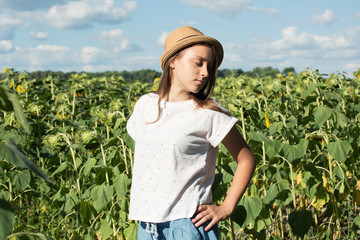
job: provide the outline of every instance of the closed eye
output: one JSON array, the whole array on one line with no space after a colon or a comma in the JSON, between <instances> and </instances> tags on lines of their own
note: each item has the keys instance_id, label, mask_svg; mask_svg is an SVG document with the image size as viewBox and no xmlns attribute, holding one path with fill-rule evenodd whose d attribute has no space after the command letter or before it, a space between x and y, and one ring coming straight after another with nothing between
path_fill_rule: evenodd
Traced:
<instances>
[{"instance_id":1,"label":"closed eye","mask_svg":"<svg viewBox=\"0 0 360 240\"><path fill-rule=\"evenodd\" d=\"M203 62L199 61L195 61L195 64L200 67L203 65Z\"/></svg>"}]
</instances>

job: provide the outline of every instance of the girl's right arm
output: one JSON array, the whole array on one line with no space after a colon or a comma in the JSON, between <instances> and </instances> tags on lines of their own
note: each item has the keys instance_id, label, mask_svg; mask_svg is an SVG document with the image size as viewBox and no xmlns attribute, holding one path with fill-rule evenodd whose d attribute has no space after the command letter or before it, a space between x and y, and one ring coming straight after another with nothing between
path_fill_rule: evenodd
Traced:
<instances>
[{"instance_id":1,"label":"girl's right arm","mask_svg":"<svg viewBox=\"0 0 360 240\"><path fill-rule=\"evenodd\" d=\"M247 187L254 172L256 165L256 161L254 156L251 150L246 142L240 133L235 125L229 132L223 140L222 142L237 163L238 164L231 186L225 199L221 206L211 205L200 205L197 210L197 212L201 212L192 220L196 227L197 227L209 220L212 220L204 230L207 231L220 220L224 220L230 216L234 210L244 193Z\"/></svg>"}]
</instances>

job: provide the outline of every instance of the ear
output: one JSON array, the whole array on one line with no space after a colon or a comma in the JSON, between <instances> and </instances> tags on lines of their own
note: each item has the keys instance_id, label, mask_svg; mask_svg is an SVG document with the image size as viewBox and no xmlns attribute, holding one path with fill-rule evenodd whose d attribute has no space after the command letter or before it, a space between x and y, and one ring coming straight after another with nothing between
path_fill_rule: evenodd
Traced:
<instances>
[{"instance_id":1,"label":"ear","mask_svg":"<svg viewBox=\"0 0 360 240\"><path fill-rule=\"evenodd\" d=\"M177 63L179 59L178 60L178 56L173 57L170 61L169 64L170 69L175 69Z\"/></svg>"}]
</instances>

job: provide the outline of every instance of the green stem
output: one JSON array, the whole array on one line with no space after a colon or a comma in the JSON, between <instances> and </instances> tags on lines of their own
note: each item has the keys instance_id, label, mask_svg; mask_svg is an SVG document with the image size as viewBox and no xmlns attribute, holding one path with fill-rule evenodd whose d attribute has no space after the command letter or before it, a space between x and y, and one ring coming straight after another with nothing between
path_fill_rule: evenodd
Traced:
<instances>
[{"instance_id":1,"label":"green stem","mask_svg":"<svg viewBox=\"0 0 360 240\"><path fill-rule=\"evenodd\" d=\"M50 82L51 90L52 100L55 100L54 88L53 83L53 79L51 78Z\"/></svg>"},{"instance_id":2,"label":"green stem","mask_svg":"<svg viewBox=\"0 0 360 240\"><path fill-rule=\"evenodd\" d=\"M123 153L123 157L125 165L125 168L126 174L129 174L129 171L127 162L126 151L126 147L124 142L122 138L118 137L119 141L120 140L122 148Z\"/></svg>"},{"instance_id":3,"label":"green stem","mask_svg":"<svg viewBox=\"0 0 360 240\"><path fill-rule=\"evenodd\" d=\"M45 238L46 240L46 237L41 233L24 232L23 232L16 232L18 233L14 233L6 237L8 238L5 239L19 239L15 237L20 236L25 236L27 238L28 236L32 236L39 239L43 239Z\"/></svg>"},{"instance_id":4,"label":"green stem","mask_svg":"<svg viewBox=\"0 0 360 240\"><path fill-rule=\"evenodd\" d=\"M117 233L114 218L113 220L113 216L111 219L112 220L113 234L114 238L115 237Z\"/></svg>"},{"instance_id":5,"label":"green stem","mask_svg":"<svg viewBox=\"0 0 360 240\"><path fill-rule=\"evenodd\" d=\"M66 135L67 134L61 133L58 134L62 136L63 136L63 137L68 145L69 146L72 158L74 167L76 173L77 179L77 190L80 197L81 190L80 189L80 184L78 174L76 161L75 150L71 147L71 143L69 139Z\"/></svg>"},{"instance_id":6,"label":"green stem","mask_svg":"<svg viewBox=\"0 0 360 240\"><path fill-rule=\"evenodd\" d=\"M73 95L72 110L72 115L73 117L75 113L75 109L76 95L76 89L74 89Z\"/></svg>"},{"instance_id":7,"label":"green stem","mask_svg":"<svg viewBox=\"0 0 360 240\"><path fill-rule=\"evenodd\" d=\"M104 78L105 82L105 86L107 90L108 88L108 82L106 77Z\"/></svg>"},{"instance_id":8,"label":"green stem","mask_svg":"<svg viewBox=\"0 0 360 240\"><path fill-rule=\"evenodd\" d=\"M333 207L333 211L335 214L333 215L335 219L334 220L334 225L333 232L335 232L339 230L340 228L340 220L338 214L338 210L336 198L334 191L335 191L335 180L333 174L333 167L332 160L333 160L330 154L328 152L327 156L328 160L330 180L330 184L331 190L330 197ZM341 238L341 231L339 231L339 235L338 236L340 240ZM327 144L328 142L329 138L326 138L325 140Z\"/></svg>"},{"instance_id":9,"label":"green stem","mask_svg":"<svg viewBox=\"0 0 360 240\"><path fill-rule=\"evenodd\" d=\"M244 108L240 107L240 113L242 125L242 132L243 138L246 140L244 141L248 141L245 139L247 138L246 136L245 125L244 116L243 109Z\"/></svg>"},{"instance_id":10,"label":"green stem","mask_svg":"<svg viewBox=\"0 0 360 240\"><path fill-rule=\"evenodd\" d=\"M275 156L278 157L282 158L289 166L290 170L291 188L292 186L291 193L292 191L293 206L295 210L296 208L296 203L295 188L294 179L294 175L292 167L292 165L287 159L282 156Z\"/></svg>"},{"instance_id":11,"label":"green stem","mask_svg":"<svg viewBox=\"0 0 360 240\"><path fill-rule=\"evenodd\" d=\"M284 230L283 225L282 212L280 208L279 211L279 219L280 233L281 239L284 239Z\"/></svg>"},{"instance_id":12,"label":"green stem","mask_svg":"<svg viewBox=\"0 0 360 240\"><path fill-rule=\"evenodd\" d=\"M12 193L12 185L10 180L9 182L9 189L8 187L9 191L9 201L11 202L13 200Z\"/></svg>"},{"instance_id":13,"label":"green stem","mask_svg":"<svg viewBox=\"0 0 360 240\"><path fill-rule=\"evenodd\" d=\"M231 219L229 217L228 223L229 221L230 229L230 240L235 240L235 236L234 232L233 223Z\"/></svg>"},{"instance_id":14,"label":"green stem","mask_svg":"<svg viewBox=\"0 0 360 240\"><path fill-rule=\"evenodd\" d=\"M265 144L263 140L262 145L263 153L262 157L263 161L263 166L266 166L266 157ZM262 183L264 187L264 197L266 194L266 189L265 185L266 179L266 174L263 174L263 183Z\"/></svg>"},{"instance_id":15,"label":"green stem","mask_svg":"<svg viewBox=\"0 0 360 240\"><path fill-rule=\"evenodd\" d=\"M295 211L296 209L296 202L295 189L293 171L291 163L289 163L290 173L291 180L292 192L293 204Z\"/></svg>"},{"instance_id":16,"label":"green stem","mask_svg":"<svg viewBox=\"0 0 360 240\"><path fill-rule=\"evenodd\" d=\"M256 98L257 105L258 103L258 109L259 107L258 111L261 112L261 105L259 100L257 99Z\"/></svg>"},{"instance_id":17,"label":"green stem","mask_svg":"<svg viewBox=\"0 0 360 240\"><path fill-rule=\"evenodd\" d=\"M109 141L109 136L110 130L108 125L106 125L107 141L108 139Z\"/></svg>"},{"instance_id":18,"label":"green stem","mask_svg":"<svg viewBox=\"0 0 360 240\"><path fill-rule=\"evenodd\" d=\"M320 214L319 209L318 211L315 207L314 221L315 229L317 229L318 225L318 215Z\"/></svg>"},{"instance_id":19,"label":"green stem","mask_svg":"<svg viewBox=\"0 0 360 240\"><path fill-rule=\"evenodd\" d=\"M107 168L106 159L106 157L103 149L103 145L101 143L100 145L102 156L103 164L106 169ZM110 184L107 170L105 169L105 173L106 181L108 185Z\"/></svg>"}]
</instances>

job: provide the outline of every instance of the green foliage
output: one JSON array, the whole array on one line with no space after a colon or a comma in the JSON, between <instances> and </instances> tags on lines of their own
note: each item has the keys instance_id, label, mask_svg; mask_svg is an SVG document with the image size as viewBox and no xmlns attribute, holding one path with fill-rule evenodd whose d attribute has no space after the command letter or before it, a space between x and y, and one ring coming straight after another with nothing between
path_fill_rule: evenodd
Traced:
<instances>
[{"instance_id":1,"label":"green foliage","mask_svg":"<svg viewBox=\"0 0 360 240\"><path fill-rule=\"evenodd\" d=\"M257 78L251 74L240 75L236 78L229 76L219 80L214 91L214 98L217 99L239 119L238 127L251 147L257 159L257 168L245 196L240 202L231 219L220 224L220 228L233 229L236 234L232 236L222 232L222 237L232 239L252 236L257 239L273 239L314 238L355 239L360 237L355 231L360 202L359 147L360 108L359 93L360 73L354 73L355 78L349 78L341 74L332 74L326 77L317 71L305 71L296 75L292 69L287 69L286 73L281 74L274 72L275 76L270 74L271 68L257 68ZM217 188L228 189L231 179L227 173L230 160L220 151L218 162L218 173L223 175L225 180ZM247 223L248 212L251 207L243 202L250 197L261 199L261 211L252 211L252 220ZM216 199L220 203L222 199Z\"/></svg>"},{"instance_id":2,"label":"green foliage","mask_svg":"<svg viewBox=\"0 0 360 240\"><path fill-rule=\"evenodd\" d=\"M11 234L14 224L15 221L14 216L14 212L9 202L2 199L0 199L0 239L6 239L7 236Z\"/></svg>"},{"instance_id":3,"label":"green foliage","mask_svg":"<svg viewBox=\"0 0 360 240\"><path fill-rule=\"evenodd\" d=\"M11 235L9 239L43 239L47 237L55 239L136 239L137 222L128 219L129 199L133 162L134 142L126 132L126 122L137 99L158 85L148 80L159 76L156 72L150 71L139 72L131 77L131 72L123 73L107 72L103 74L73 73L19 73L12 70L1 76L0 106L2 110L0 116L0 228L0 237ZM255 238L260 239L294 239L298 237L309 239L355 239L359 238L360 172L359 158L360 130L359 73L354 73L354 78L349 78L341 74L323 75L316 71L305 71L296 75L294 69L285 69L281 74L276 68L257 68L250 74L237 70L223 71L212 96L239 118L238 127L252 149L257 159L257 169L248 189L230 218L219 223L221 239ZM228 190L237 166L224 146L220 145L213 191L214 204L221 204Z\"/></svg>"},{"instance_id":4,"label":"green foliage","mask_svg":"<svg viewBox=\"0 0 360 240\"><path fill-rule=\"evenodd\" d=\"M4 142L0 142L0 157L3 158L21 168L27 168L42 178L49 183L51 183L50 179L43 172L39 167L27 158L13 141L13 140L4 134L6 136ZM40 239L47 239L43 234L29 233L25 232L25 233L20 232L10 235L14 226L15 219L14 210L11 205L7 200L0 198L0 211L1 215L0 220L0 239L12 238L16 236L20 236L24 235L29 236L33 236ZM30 128L18 100L17 96L10 90L0 86L0 109L7 112L13 111L17 121L22 125L26 133L30 134ZM26 170L21 171L13 170L9 175L12 182L8 182L10 187L12 183L17 188L23 191L30 186L31 177L30 172ZM4 130L2 133L6 133Z\"/></svg>"},{"instance_id":5,"label":"green foliage","mask_svg":"<svg viewBox=\"0 0 360 240\"><path fill-rule=\"evenodd\" d=\"M307 233L313 222L312 213L309 211L305 210L301 210L299 211L295 211L290 213L289 218L289 223L294 234L302 238L303 238L306 233Z\"/></svg>"},{"instance_id":6,"label":"green foliage","mask_svg":"<svg viewBox=\"0 0 360 240\"><path fill-rule=\"evenodd\" d=\"M9 162L21 168L26 168L30 170L42 178L49 183L51 183L51 181L46 174L23 153L14 142L11 139L6 142L1 142L0 145L0 156L5 159Z\"/></svg>"},{"instance_id":7,"label":"green foliage","mask_svg":"<svg viewBox=\"0 0 360 240\"><path fill-rule=\"evenodd\" d=\"M26 119L19 102L14 92L2 85L0 85L0 109L6 111L13 111L17 121L19 122L25 131L25 132L29 134L30 132L30 127Z\"/></svg>"}]
</instances>

